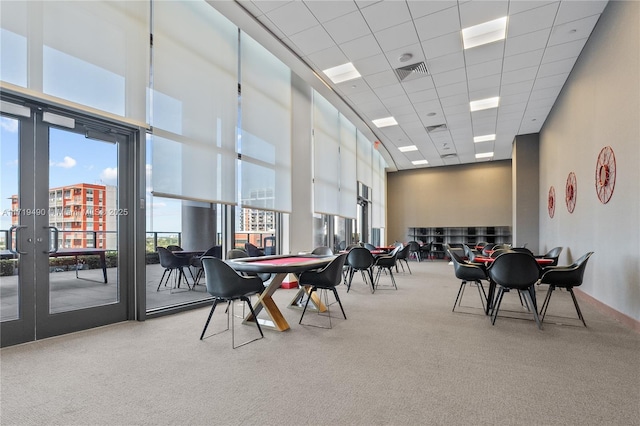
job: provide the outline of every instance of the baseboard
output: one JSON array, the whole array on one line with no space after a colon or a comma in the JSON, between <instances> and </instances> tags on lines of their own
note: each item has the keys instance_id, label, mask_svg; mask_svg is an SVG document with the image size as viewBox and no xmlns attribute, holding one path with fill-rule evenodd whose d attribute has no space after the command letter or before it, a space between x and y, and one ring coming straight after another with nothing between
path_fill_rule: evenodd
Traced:
<instances>
[{"instance_id":1,"label":"baseboard","mask_svg":"<svg viewBox=\"0 0 640 426\"><path fill-rule=\"evenodd\" d=\"M596 299L577 288L574 288L574 292L579 299L588 303L602 313L614 319L635 332L640 333L640 321L634 319L625 314L622 313Z\"/></svg>"}]
</instances>

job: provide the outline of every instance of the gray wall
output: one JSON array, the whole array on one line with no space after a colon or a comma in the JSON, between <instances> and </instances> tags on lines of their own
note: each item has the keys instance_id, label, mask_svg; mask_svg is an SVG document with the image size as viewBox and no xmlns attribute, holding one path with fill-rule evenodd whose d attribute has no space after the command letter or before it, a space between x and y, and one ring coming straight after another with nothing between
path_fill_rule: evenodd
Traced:
<instances>
[{"instance_id":1,"label":"gray wall","mask_svg":"<svg viewBox=\"0 0 640 426\"><path fill-rule=\"evenodd\" d=\"M588 251L596 251L589 262L582 290L594 298L633 319L640 321L640 95L640 1L612 1L608 5L575 66L540 134L540 245L542 250L558 245L565 248L559 263L570 262ZM599 153L604 146L611 146L615 153L617 172L614 195L606 205L597 199L595 188L595 167ZM574 213L569 213L563 200L567 177L573 171L577 178L577 197ZM555 216L551 219L547 212L547 196L550 186L555 186L557 200Z\"/></svg>"},{"instance_id":2,"label":"gray wall","mask_svg":"<svg viewBox=\"0 0 640 426\"><path fill-rule=\"evenodd\" d=\"M407 241L407 228L412 227L505 226L512 226L512 176L511 161L496 161L468 165L452 166L393 172L387 174L387 225L386 242Z\"/></svg>"}]
</instances>

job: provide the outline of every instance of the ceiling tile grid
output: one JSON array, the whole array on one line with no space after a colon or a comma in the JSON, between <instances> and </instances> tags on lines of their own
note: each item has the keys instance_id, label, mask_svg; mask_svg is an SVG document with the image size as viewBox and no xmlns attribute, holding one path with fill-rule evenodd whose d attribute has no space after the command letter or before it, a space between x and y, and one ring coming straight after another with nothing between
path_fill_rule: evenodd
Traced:
<instances>
[{"instance_id":1,"label":"ceiling tile grid","mask_svg":"<svg viewBox=\"0 0 640 426\"><path fill-rule=\"evenodd\" d=\"M436 1L408 0L355 1L347 0L299 1L235 0L308 65L365 121L392 116L399 122L397 126L378 128L371 123L369 127L391 155L390 169L397 170L507 159L511 159L511 145L516 135L539 132L608 0L442 0ZM463 48L462 29L507 16L506 39L467 49ZM323 70L351 61L362 77L336 84L323 74ZM496 96L501 97L497 108L471 112L468 102ZM494 141L474 143L473 136L496 134ZM487 159L476 159L474 154L494 151L494 156ZM400 152L397 147L414 144L418 151ZM427 159L428 164L415 166L411 161Z\"/></svg>"}]
</instances>

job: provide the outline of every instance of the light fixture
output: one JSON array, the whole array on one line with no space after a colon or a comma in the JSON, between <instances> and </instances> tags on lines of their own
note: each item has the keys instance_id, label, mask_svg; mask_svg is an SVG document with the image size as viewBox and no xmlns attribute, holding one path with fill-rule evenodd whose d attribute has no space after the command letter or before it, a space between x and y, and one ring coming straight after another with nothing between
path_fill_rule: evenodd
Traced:
<instances>
[{"instance_id":1,"label":"light fixture","mask_svg":"<svg viewBox=\"0 0 640 426\"><path fill-rule=\"evenodd\" d=\"M417 146L413 145L408 145L406 146L397 147L399 151L404 152L416 151L418 150Z\"/></svg>"},{"instance_id":2,"label":"light fixture","mask_svg":"<svg viewBox=\"0 0 640 426\"><path fill-rule=\"evenodd\" d=\"M390 116L392 117L388 117L372 120L372 123L378 128L390 126L398 124L394 117Z\"/></svg>"},{"instance_id":3,"label":"light fixture","mask_svg":"<svg viewBox=\"0 0 640 426\"><path fill-rule=\"evenodd\" d=\"M473 101L470 102L470 109L472 112L486 109L498 107L499 103L500 97L492 97L490 98Z\"/></svg>"},{"instance_id":4,"label":"light fixture","mask_svg":"<svg viewBox=\"0 0 640 426\"><path fill-rule=\"evenodd\" d=\"M494 152L486 152L484 153L479 153L475 154L475 158L477 159L486 158L490 158L494 156Z\"/></svg>"},{"instance_id":5,"label":"light fixture","mask_svg":"<svg viewBox=\"0 0 640 426\"><path fill-rule=\"evenodd\" d=\"M360 73L359 73L351 62L337 66L324 70L323 69L323 73L329 77L334 84L337 84L346 81L361 77Z\"/></svg>"},{"instance_id":6,"label":"light fixture","mask_svg":"<svg viewBox=\"0 0 640 426\"><path fill-rule=\"evenodd\" d=\"M501 40L506 37L506 31L507 17L504 17L473 26L462 29L462 32L464 49L467 49Z\"/></svg>"},{"instance_id":7,"label":"light fixture","mask_svg":"<svg viewBox=\"0 0 640 426\"><path fill-rule=\"evenodd\" d=\"M401 62L406 62L410 60L413 56L411 53L404 53L397 59Z\"/></svg>"},{"instance_id":8,"label":"light fixture","mask_svg":"<svg viewBox=\"0 0 640 426\"><path fill-rule=\"evenodd\" d=\"M494 134L487 134L489 135L475 136L473 139L474 143L489 141L493 141L496 139L496 135Z\"/></svg>"},{"instance_id":9,"label":"light fixture","mask_svg":"<svg viewBox=\"0 0 640 426\"><path fill-rule=\"evenodd\" d=\"M424 160L418 160L412 161L412 164L415 165L424 165L428 164L428 161L423 159Z\"/></svg>"}]
</instances>

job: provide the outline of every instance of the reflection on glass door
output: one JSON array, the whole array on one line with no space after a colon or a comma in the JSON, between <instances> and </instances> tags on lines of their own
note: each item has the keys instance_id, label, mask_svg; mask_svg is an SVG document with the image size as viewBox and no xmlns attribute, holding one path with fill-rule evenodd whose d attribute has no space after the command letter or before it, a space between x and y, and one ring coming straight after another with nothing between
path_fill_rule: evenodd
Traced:
<instances>
[{"instance_id":1,"label":"reflection on glass door","mask_svg":"<svg viewBox=\"0 0 640 426\"><path fill-rule=\"evenodd\" d=\"M0 120L0 186L0 208L2 212L0 219L0 321L17 320L20 316L19 306L20 290L18 273L20 265L20 255L15 249L15 236L18 230L14 214L20 207L18 196L19 154L19 136L20 121L15 118L2 116Z\"/></svg>"},{"instance_id":2,"label":"reflection on glass door","mask_svg":"<svg viewBox=\"0 0 640 426\"><path fill-rule=\"evenodd\" d=\"M118 217L128 213L127 209L120 208L118 201L118 144L89 139L85 135L58 128L49 128L49 180L48 203L50 240L49 255L49 314L119 302L117 257L118 249Z\"/></svg>"},{"instance_id":3,"label":"reflection on glass door","mask_svg":"<svg viewBox=\"0 0 640 426\"><path fill-rule=\"evenodd\" d=\"M48 111L46 106L30 107L18 99L15 104L3 99L0 109L1 129L0 160L1 164L0 271L0 337L2 347L120 321L127 319L127 291L133 284L124 277L130 277L131 264L127 246L124 251L122 241L132 242L131 236L122 229L132 229L132 219L129 215L131 199L127 189L118 184L122 176L132 176L127 163L133 148L134 132L95 119Z\"/></svg>"}]
</instances>

